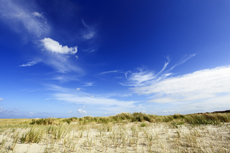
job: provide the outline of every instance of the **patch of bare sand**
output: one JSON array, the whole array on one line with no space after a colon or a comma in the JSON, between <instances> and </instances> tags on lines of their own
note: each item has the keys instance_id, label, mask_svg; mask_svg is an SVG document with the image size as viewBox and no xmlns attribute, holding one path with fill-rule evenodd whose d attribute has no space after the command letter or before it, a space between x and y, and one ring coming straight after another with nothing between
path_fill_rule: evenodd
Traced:
<instances>
[{"instance_id":1,"label":"patch of bare sand","mask_svg":"<svg viewBox=\"0 0 230 153\"><path fill-rule=\"evenodd\" d=\"M1 152L25 153L62 152L68 152L84 153L91 152L89 153L105 152L111 153L120 152L125 152L132 153L137 152L141 153L146 152L162 152L166 153L177 152L218 152L222 153L230 152L230 124L212 125L201 125L197 126L189 125L181 125L175 126L170 123L146 123L147 126L141 127L141 123L128 123L126 124L100 124L78 125L75 124L71 125L65 125L67 130L65 135L63 135L58 139L54 139L53 135L49 133L44 134L41 141L39 143L21 144L20 139L22 133L28 132L28 129L16 129L14 133L10 133L8 129L0 134ZM18 139L14 144L15 136L18 132ZM48 129L50 126L42 127ZM1 144L4 140L5 144ZM39 126L34 128L40 128Z\"/></svg>"},{"instance_id":2,"label":"patch of bare sand","mask_svg":"<svg viewBox=\"0 0 230 153\"><path fill-rule=\"evenodd\" d=\"M14 147L13 153L44 153L46 146L46 145L39 144L33 143L31 144L16 144L15 149Z\"/></svg>"}]
</instances>

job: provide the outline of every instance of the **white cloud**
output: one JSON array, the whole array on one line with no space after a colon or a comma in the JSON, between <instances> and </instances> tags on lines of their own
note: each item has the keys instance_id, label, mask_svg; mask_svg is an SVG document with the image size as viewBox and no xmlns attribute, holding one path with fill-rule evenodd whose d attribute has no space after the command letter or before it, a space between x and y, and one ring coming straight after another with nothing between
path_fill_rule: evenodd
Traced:
<instances>
[{"instance_id":1,"label":"white cloud","mask_svg":"<svg viewBox=\"0 0 230 153\"><path fill-rule=\"evenodd\" d=\"M37 17L44 18L42 14L38 12L33 12L32 14Z\"/></svg>"},{"instance_id":2,"label":"white cloud","mask_svg":"<svg viewBox=\"0 0 230 153\"><path fill-rule=\"evenodd\" d=\"M153 80L155 77L154 73L150 71L144 71L143 69L139 69L139 71L137 72L132 73L130 72L132 71L130 71L126 72L125 75L128 80L128 82L126 83L121 83L121 85L128 86L142 86L147 83L151 80ZM128 77L128 73L130 73L131 73L129 76Z\"/></svg>"},{"instance_id":3,"label":"white cloud","mask_svg":"<svg viewBox=\"0 0 230 153\"><path fill-rule=\"evenodd\" d=\"M82 109L78 109L77 112L81 114L86 114L87 112L86 111Z\"/></svg>"},{"instance_id":4,"label":"white cloud","mask_svg":"<svg viewBox=\"0 0 230 153\"><path fill-rule=\"evenodd\" d=\"M193 54L189 55L186 55L176 64L172 67L171 66L170 71L174 69L176 67L184 63L188 60L195 56L197 54Z\"/></svg>"},{"instance_id":5,"label":"white cloud","mask_svg":"<svg viewBox=\"0 0 230 153\"><path fill-rule=\"evenodd\" d=\"M88 48L90 49L82 49L83 52L91 53L96 51L96 49Z\"/></svg>"},{"instance_id":6,"label":"white cloud","mask_svg":"<svg viewBox=\"0 0 230 153\"><path fill-rule=\"evenodd\" d=\"M82 24L87 28L91 28L83 21L85 20L82 20Z\"/></svg>"},{"instance_id":7,"label":"white cloud","mask_svg":"<svg viewBox=\"0 0 230 153\"><path fill-rule=\"evenodd\" d=\"M126 76L130 73L133 73L130 71L129 71L125 72L125 74L126 80L128 77Z\"/></svg>"},{"instance_id":8,"label":"white cloud","mask_svg":"<svg viewBox=\"0 0 230 153\"><path fill-rule=\"evenodd\" d=\"M177 63L170 68L171 69L166 70L166 69L168 65L170 60L167 56L167 63L166 61L162 69L156 74L152 71L143 70L142 68L138 68L138 72L134 72L128 71L125 73L125 78L126 76L127 82L125 83L120 83L121 85L126 86L133 86L137 87L151 85L154 81L154 83L158 81L163 80L173 74L169 71L171 71L176 67L184 63L191 58L195 56L195 54L191 54L193 55L186 55Z\"/></svg>"},{"instance_id":9,"label":"white cloud","mask_svg":"<svg viewBox=\"0 0 230 153\"><path fill-rule=\"evenodd\" d=\"M49 96L52 96L48 99L54 99L58 101L64 102L71 103L82 106L83 109L86 105L88 109L89 109L91 114L95 114L95 113L104 115L102 114L105 112L109 112L115 114L123 112L139 111L145 109L143 106L138 104L138 101L126 100L113 98L111 98L115 96L108 94L100 94L88 93L80 91L76 92L76 89L69 89L54 85L49 85L49 90L51 90L54 92Z\"/></svg>"},{"instance_id":10,"label":"white cloud","mask_svg":"<svg viewBox=\"0 0 230 153\"><path fill-rule=\"evenodd\" d=\"M54 99L61 101L69 102L70 103L81 104L89 106L105 108L120 108L117 110L122 110L130 108L133 108L136 101L131 101L119 100L112 98L108 97L111 95L101 95L88 93L80 91L76 92L76 89L72 89L64 88L59 86L53 85L47 85L49 91L50 90L56 91L55 93L51 95Z\"/></svg>"},{"instance_id":11,"label":"white cloud","mask_svg":"<svg viewBox=\"0 0 230 153\"><path fill-rule=\"evenodd\" d=\"M57 80L63 83L64 82L75 81L79 81L78 76L66 74L62 74L64 75L59 75L55 76L52 78L51 79L53 80ZM65 72L64 70L63 72Z\"/></svg>"},{"instance_id":12,"label":"white cloud","mask_svg":"<svg viewBox=\"0 0 230 153\"><path fill-rule=\"evenodd\" d=\"M60 43L50 38L45 38L41 40L42 44L46 50L47 50L54 53L67 54L73 54L77 53L77 47L73 47L63 46L59 44Z\"/></svg>"},{"instance_id":13,"label":"white cloud","mask_svg":"<svg viewBox=\"0 0 230 153\"><path fill-rule=\"evenodd\" d=\"M3 101L3 98L0 98L0 101Z\"/></svg>"},{"instance_id":14,"label":"white cloud","mask_svg":"<svg viewBox=\"0 0 230 153\"><path fill-rule=\"evenodd\" d=\"M67 112L70 113L72 113L72 111Z\"/></svg>"},{"instance_id":15,"label":"white cloud","mask_svg":"<svg viewBox=\"0 0 230 153\"><path fill-rule=\"evenodd\" d=\"M88 40L94 38L96 35L96 33L93 27L92 26L88 26L84 21L83 19L82 21L83 24L86 28L86 30L82 31L82 34L83 38Z\"/></svg>"},{"instance_id":16,"label":"white cloud","mask_svg":"<svg viewBox=\"0 0 230 153\"><path fill-rule=\"evenodd\" d=\"M80 88L76 88L77 91L80 91L82 89Z\"/></svg>"},{"instance_id":17,"label":"white cloud","mask_svg":"<svg viewBox=\"0 0 230 153\"><path fill-rule=\"evenodd\" d=\"M141 94L155 94L153 99L148 102L166 103L167 102L177 102L192 101L206 99L211 99L210 100L214 98L224 96L230 94L230 80L229 82L230 74L230 66L222 66L224 67L219 67L211 69L207 69L198 71L188 74L176 77L172 77L152 84L150 85L134 88L132 88L136 93Z\"/></svg>"},{"instance_id":18,"label":"white cloud","mask_svg":"<svg viewBox=\"0 0 230 153\"><path fill-rule=\"evenodd\" d=\"M92 82L88 82L83 86L93 86L95 84Z\"/></svg>"},{"instance_id":19,"label":"white cloud","mask_svg":"<svg viewBox=\"0 0 230 153\"><path fill-rule=\"evenodd\" d=\"M107 74L110 73L114 73L118 72L118 70L114 70L112 71L107 71L99 73L99 75Z\"/></svg>"},{"instance_id":20,"label":"white cloud","mask_svg":"<svg viewBox=\"0 0 230 153\"><path fill-rule=\"evenodd\" d=\"M32 66L40 62L42 60L35 60L30 62L29 62L25 64L20 65L20 67L23 67Z\"/></svg>"},{"instance_id":21,"label":"white cloud","mask_svg":"<svg viewBox=\"0 0 230 153\"><path fill-rule=\"evenodd\" d=\"M50 29L50 27L46 22L44 18L37 18L32 12L31 8L36 8L36 4L35 6L31 1L26 4L28 5L20 4L19 2L11 0L1 0L0 11L0 19L2 19L5 23L9 25L9 27L16 31L17 32L25 34L24 33L23 28L25 28L27 32L37 37L40 37L45 35L49 33Z\"/></svg>"},{"instance_id":22,"label":"white cloud","mask_svg":"<svg viewBox=\"0 0 230 153\"><path fill-rule=\"evenodd\" d=\"M50 53L52 54L45 54L43 62L49 66L53 67L55 69L60 73L73 72L79 72L77 73L83 74L84 73L82 69L75 63L76 62L69 59L69 55L61 54L54 54ZM68 77L64 77L64 79L68 79Z\"/></svg>"},{"instance_id":23,"label":"white cloud","mask_svg":"<svg viewBox=\"0 0 230 153\"><path fill-rule=\"evenodd\" d=\"M99 105L104 106L118 106L126 108L128 107L132 107L135 102L133 101L126 101L118 100L110 98L97 96L92 96L86 93L82 93L84 92L78 94L68 93L57 93L52 95L57 99L57 100L69 102L79 104L95 105L95 106ZM83 96L84 95L86 96Z\"/></svg>"},{"instance_id":24,"label":"white cloud","mask_svg":"<svg viewBox=\"0 0 230 153\"><path fill-rule=\"evenodd\" d=\"M89 32L84 32L83 37L83 38L87 39L91 39L95 36L95 32L91 31L87 31Z\"/></svg>"}]
</instances>

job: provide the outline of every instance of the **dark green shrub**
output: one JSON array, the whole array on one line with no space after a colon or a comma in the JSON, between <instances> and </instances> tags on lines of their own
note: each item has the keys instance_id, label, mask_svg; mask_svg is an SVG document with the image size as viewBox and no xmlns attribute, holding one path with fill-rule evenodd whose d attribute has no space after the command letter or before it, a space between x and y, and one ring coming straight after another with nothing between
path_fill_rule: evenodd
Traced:
<instances>
[{"instance_id":1,"label":"dark green shrub","mask_svg":"<svg viewBox=\"0 0 230 153\"><path fill-rule=\"evenodd\" d=\"M146 123L141 123L140 127L141 126L142 127L146 127Z\"/></svg>"},{"instance_id":2,"label":"dark green shrub","mask_svg":"<svg viewBox=\"0 0 230 153\"><path fill-rule=\"evenodd\" d=\"M55 119L53 118L47 118L43 119L33 119L31 123L29 124L33 124L32 125L34 124L43 125L50 125L54 124Z\"/></svg>"}]
</instances>

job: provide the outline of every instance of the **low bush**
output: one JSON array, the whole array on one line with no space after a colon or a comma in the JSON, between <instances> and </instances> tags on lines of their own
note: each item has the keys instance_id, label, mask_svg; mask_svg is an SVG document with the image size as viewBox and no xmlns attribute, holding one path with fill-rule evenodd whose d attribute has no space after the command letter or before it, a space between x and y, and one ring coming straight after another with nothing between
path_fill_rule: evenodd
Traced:
<instances>
[{"instance_id":1,"label":"low bush","mask_svg":"<svg viewBox=\"0 0 230 153\"><path fill-rule=\"evenodd\" d=\"M144 121L151 122L172 122L179 123L198 124L218 124L222 122L230 122L230 113L205 113L191 114L185 115L177 114L165 116L160 116L147 114L139 112L136 112L132 114L128 113L121 113L113 116L103 117L98 117L86 116L81 118L71 117L73 118L61 119L48 118L44 119L33 119L31 123L29 124L46 125L51 125L55 124L60 123L60 121L69 123L70 124L72 121L79 122L79 124L86 124L94 122L95 123L100 123L107 124L111 122L116 122L120 123L129 122L146 122ZM57 121L60 120L59 122Z\"/></svg>"},{"instance_id":2,"label":"low bush","mask_svg":"<svg viewBox=\"0 0 230 153\"><path fill-rule=\"evenodd\" d=\"M52 125L56 123L55 121L54 123L55 119L53 118L46 118L44 119L32 119L32 122L29 124L35 125L33 124L42 125Z\"/></svg>"}]
</instances>

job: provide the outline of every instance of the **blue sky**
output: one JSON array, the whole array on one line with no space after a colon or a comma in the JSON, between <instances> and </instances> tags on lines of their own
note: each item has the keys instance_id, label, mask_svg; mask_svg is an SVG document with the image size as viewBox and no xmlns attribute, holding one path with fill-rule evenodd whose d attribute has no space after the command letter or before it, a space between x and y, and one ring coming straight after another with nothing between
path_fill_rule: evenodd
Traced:
<instances>
[{"instance_id":1,"label":"blue sky","mask_svg":"<svg viewBox=\"0 0 230 153\"><path fill-rule=\"evenodd\" d=\"M39 117L106 116L124 112L142 112L151 114L164 115L179 113L183 114L230 109L230 15L230 2L225 0L197 0L189 1L179 0L175 1L169 0L157 1L153 0L139 1L128 1L118 0L114 1L102 0L95 1L61 0L24 0L20 1L12 0L0 0L0 114L0 118L32 118Z\"/></svg>"}]
</instances>

